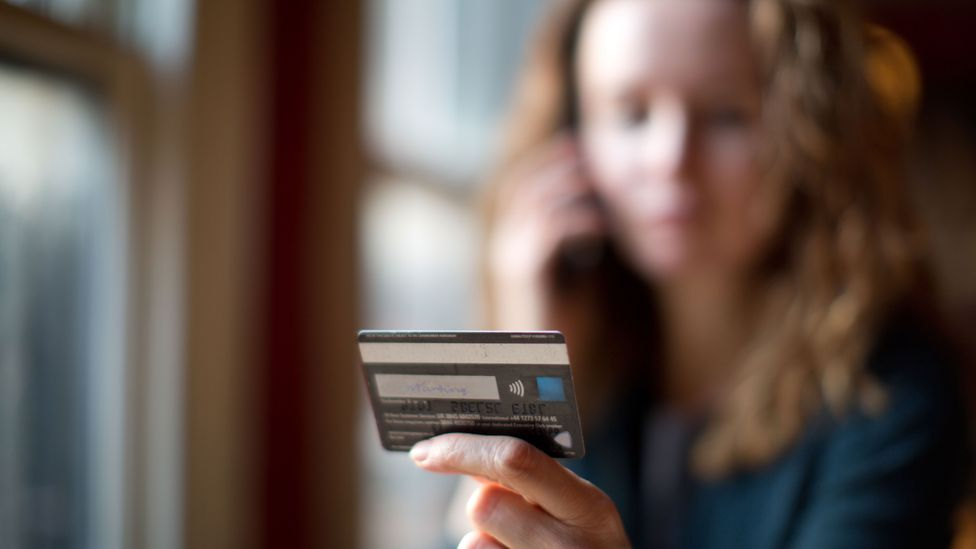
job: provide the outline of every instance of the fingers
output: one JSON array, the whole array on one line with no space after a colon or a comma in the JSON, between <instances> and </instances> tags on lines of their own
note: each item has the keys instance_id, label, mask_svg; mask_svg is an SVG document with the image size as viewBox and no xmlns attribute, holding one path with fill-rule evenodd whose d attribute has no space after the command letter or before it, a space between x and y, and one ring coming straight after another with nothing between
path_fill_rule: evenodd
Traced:
<instances>
[{"instance_id":1,"label":"fingers","mask_svg":"<svg viewBox=\"0 0 976 549\"><path fill-rule=\"evenodd\" d=\"M514 168L506 179L509 183L504 186L501 203L505 205L502 209L514 214L531 213L554 204L564 203L576 196L592 194L592 186L585 174L583 165L574 140L563 136Z\"/></svg>"},{"instance_id":2,"label":"fingers","mask_svg":"<svg viewBox=\"0 0 976 549\"><path fill-rule=\"evenodd\" d=\"M564 216L554 216L551 222L552 233L556 235L554 239L560 244L570 240L585 238L596 238L605 234L607 230L605 219L600 210L584 199L580 199L571 204L572 210L564 207Z\"/></svg>"},{"instance_id":3,"label":"fingers","mask_svg":"<svg viewBox=\"0 0 976 549\"><path fill-rule=\"evenodd\" d=\"M544 547L630 547L620 517L612 501L596 487L572 473L528 443L511 437L485 436L466 434L445 434L418 443L411 451L411 456L418 465L429 471L464 474L485 480L468 501L466 512L477 531L464 537L460 547L508 547L512 549Z\"/></svg>"},{"instance_id":4,"label":"fingers","mask_svg":"<svg viewBox=\"0 0 976 549\"><path fill-rule=\"evenodd\" d=\"M489 535L491 539L513 549L524 548L540 548L565 546L559 541L566 537L566 528L561 525L552 517L519 495L497 484L484 484L468 500L467 513L471 522L478 531Z\"/></svg>"},{"instance_id":5,"label":"fingers","mask_svg":"<svg viewBox=\"0 0 976 549\"><path fill-rule=\"evenodd\" d=\"M519 161L511 168L508 180L514 182L530 179L536 174L544 173L550 168L564 166L572 166L575 170L580 160L576 139L570 135L566 134L557 137ZM520 187L517 183L514 187ZM510 186L507 190L512 190Z\"/></svg>"},{"instance_id":6,"label":"fingers","mask_svg":"<svg viewBox=\"0 0 976 549\"><path fill-rule=\"evenodd\" d=\"M513 192L508 203L513 215L540 210L568 211L565 206L586 206L595 204L594 190L582 170L581 164L576 160L569 160L545 168L535 173L526 175L527 181Z\"/></svg>"},{"instance_id":7,"label":"fingers","mask_svg":"<svg viewBox=\"0 0 976 549\"><path fill-rule=\"evenodd\" d=\"M561 521L573 524L587 524L595 517L594 512L615 514L615 510L602 508L612 504L607 497L590 483L580 478L525 441L510 437L484 436L464 434L446 434L418 443L411 452L411 456L418 465L427 470L445 473L465 474L489 479L513 490L528 500L537 504L546 512Z\"/></svg>"},{"instance_id":8,"label":"fingers","mask_svg":"<svg viewBox=\"0 0 976 549\"><path fill-rule=\"evenodd\" d=\"M510 183L505 186L500 202L499 216L496 220L496 228L510 228L508 232L518 235L552 232L554 222L566 218L581 218L581 222L593 226L598 225L591 220L602 218L602 213L595 190L584 173L583 167L573 139L563 137L556 140L542 151L513 170L507 179Z\"/></svg>"},{"instance_id":9,"label":"fingers","mask_svg":"<svg viewBox=\"0 0 976 549\"><path fill-rule=\"evenodd\" d=\"M457 549L508 549L487 533L478 531L472 531L465 535L461 540Z\"/></svg>"},{"instance_id":10,"label":"fingers","mask_svg":"<svg viewBox=\"0 0 976 549\"><path fill-rule=\"evenodd\" d=\"M543 275L545 269L565 243L573 241L600 241L609 229L605 215L594 192L584 183L565 180L558 187L544 188L528 186L524 191L525 195L512 202L495 221L488 255L492 258L492 265L502 274L509 273L514 274L516 279L526 275Z\"/></svg>"}]
</instances>

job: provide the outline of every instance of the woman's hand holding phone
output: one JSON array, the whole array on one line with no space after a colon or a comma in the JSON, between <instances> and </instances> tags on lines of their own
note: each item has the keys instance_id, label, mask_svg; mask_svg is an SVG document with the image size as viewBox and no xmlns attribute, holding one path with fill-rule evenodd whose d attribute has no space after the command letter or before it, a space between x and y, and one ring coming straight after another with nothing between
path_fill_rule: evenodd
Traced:
<instances>
[{"instance_id":1,"label":"woman's hand holding phone","mask_svg":"<svg viewBox=\"0 0 976 549\"><path fill-rule=\"evenodd\" d=\"M596 265L607 231L607 223L595 191L587 178L575 136L562 135L513 169L499 199L498 209L488 242L488 259L493 288L497 327L504 329L559 329L572 333L573 311L573 301L586 300L583 288L568 288L571 278Z\"/></svg>"}]
</instances>

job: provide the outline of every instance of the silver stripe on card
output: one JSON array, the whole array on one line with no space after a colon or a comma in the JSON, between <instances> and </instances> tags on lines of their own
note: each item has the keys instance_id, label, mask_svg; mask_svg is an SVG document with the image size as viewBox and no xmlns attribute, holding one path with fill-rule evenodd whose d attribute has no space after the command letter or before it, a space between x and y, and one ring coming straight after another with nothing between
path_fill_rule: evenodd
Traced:
<instances>
[{"instance_id":1,"label":"silver stripe on card","mask_svg":"<svg viewBox=\"0 0 976 549\"><path fill-rule=\"evenodd\" d=\"M364 363L407 364L447 364L454 363L477 364L532 364L569 365L569 360L565 344L510 344L408 343L364 342L359 344Z\"/></svg>"}]
</instances>

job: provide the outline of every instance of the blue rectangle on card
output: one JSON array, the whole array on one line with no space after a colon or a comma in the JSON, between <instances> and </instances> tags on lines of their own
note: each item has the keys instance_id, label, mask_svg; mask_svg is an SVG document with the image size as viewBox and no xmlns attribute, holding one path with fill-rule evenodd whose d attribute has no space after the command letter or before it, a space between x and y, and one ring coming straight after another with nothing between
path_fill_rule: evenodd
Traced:
<instances>
[{"instance_id":1,"label":"blue rectangle on card","mask_svg":"<svg viewBox=\"0 0 976 549\"><path fill-rule=\"evenodd\" d=\"M545 401L566 401L562 377L536 377L539 399Z\"/></svg>"}]
</instances>

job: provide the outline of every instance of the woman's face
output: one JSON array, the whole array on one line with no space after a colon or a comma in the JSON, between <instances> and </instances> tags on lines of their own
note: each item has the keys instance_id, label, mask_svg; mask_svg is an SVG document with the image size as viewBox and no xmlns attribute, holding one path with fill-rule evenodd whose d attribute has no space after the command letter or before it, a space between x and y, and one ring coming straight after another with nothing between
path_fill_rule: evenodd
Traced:
<instances>
[{"instance_id":1,"label":"woman's face","mask_svg":"<svg viewBox=\"0 0 976 549\"><path fill-rule=\"evenodd\" d=\"M728 0L600 0L589 10L583 25L577 66L582 120L581 135L587 165L597 191L606 206L614 233L637 270L658 283L708 273L724 276L741 274L755 262L771 229L770 201L762 191L757 156L760 133L760 89L758 69L750 41L746 3Z\"/></svg>"}]
</instances>

